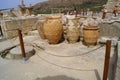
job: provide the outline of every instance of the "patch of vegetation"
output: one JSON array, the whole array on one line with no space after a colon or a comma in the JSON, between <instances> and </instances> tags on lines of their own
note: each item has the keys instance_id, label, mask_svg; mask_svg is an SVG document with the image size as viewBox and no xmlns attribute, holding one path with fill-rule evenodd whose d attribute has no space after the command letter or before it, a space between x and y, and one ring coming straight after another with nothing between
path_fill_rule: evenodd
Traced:
<instances>
[{"instance_id":1,"label":"patch of vegetation","mask_svg":"<svg viewBox=\"0 0 120 80\"><path fill-rule=\"evenodd\" d=\"M58 10L53 10L54 13L59 13L59 7L60 8L65 8L66 7L71 9L72 8L76 7L77 10L84 9L88 9L94 11L98 11L99 12L103 9L103 5L106 4L107 0L104 0L100 2L91 2L91 1L83 3L84 4L75 4L63 6L61 5L54 7L57 8L58 8ZM38 11L34 14L51 14L52 13L51 9L47 9L43 11ZM63 12L64 12L64 11L63 10Z\"/></svg>"},{"instance_id":2,"label":"patch of vegetation","mask_svg":"<svg viewBox=\"0 0 120 80\"><path fill-rule=\"evenodd\" d=\"M51 14L51 10L49 8L48 10L40 11L38 11L34 13L35 15L38 14Z\"/></svg>"},{"instance_id":3,"label":"patch of vegetation","mask_svg":"<svg viewBox=\"0 0 120 80\"><path fill-rule=\"evenodd\" d=\"M88 2L81 4L80 4L74 6L77 7L79 9L88 9L94 11L101 11L103 9L103 5L106 4L107 0L103 0L105 1L97 2Z\"/></svg>"}]
</instances>

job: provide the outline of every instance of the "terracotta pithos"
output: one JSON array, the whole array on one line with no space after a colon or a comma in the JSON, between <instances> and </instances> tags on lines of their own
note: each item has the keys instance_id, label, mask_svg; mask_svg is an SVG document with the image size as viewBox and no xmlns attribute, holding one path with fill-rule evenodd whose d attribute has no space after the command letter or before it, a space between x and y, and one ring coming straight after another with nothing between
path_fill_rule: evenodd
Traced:
<instances>
[{"instance_id":1,"label":"terracotta pithos","mask_svg":"<svg viewBox=\"0 0 120 80\"><path fill-rule=\"evenodd\" d=\"M74 43L78 41L80 37L80 26L78 20L79 22L78 18L77 18L72 15L68 16L67 17L68 21L67 25L66 36L67 34L67 39L69 42L70 43Z\"/></svg>"},{"instance_id":2,"label":"terracotta pithos","mask_svg":"<svg viewBox=\"0 0 120 80\"><path fill-rule=\"evenodd\" d=\"M97 42L99 35L99 28L96 26L87 26L83 28L83 34L84 44L88 46L93 46L97 44Z\"/></svg>"},{"instance_id":3,"label":"terracotta pithos","mask_svg":"<svg viewBox=\"0 0 120 80\"><path fill-rule=\"evenodd\" d=\"M39 34L42 39L46 39L43 28L44 26L44 24L45 20L40 20L38 21L36 27L37 25L37 29L39 33Z\"/></svg>"},{"instance_id":4,"label":"terracotta pithos","mask_svg":"<svg viewBox=\"0 0 120 80\"><path fill-rule=\"evenodd\" d=\"M74 43L78 41L79 40L80 32L79 28L77 27L75 27L71 29L68 28L66 32L67 34L67 39L69 42L70 43Z\"/></svg>"},{"instance_id":5,"label":"terracotta pithos","mask_svg":"<svg viewBox=\"0 0 120 80\"><path fill-rule=\"evenodd\" d=\"M62 36L63 29L62 20L61 22L61 17L59 16L48 16L46 19L45 23L44 24L44 31L45 35L48 40L49 43L52 44L57 44L60 40Z\"/></svg>"}]
</instances>

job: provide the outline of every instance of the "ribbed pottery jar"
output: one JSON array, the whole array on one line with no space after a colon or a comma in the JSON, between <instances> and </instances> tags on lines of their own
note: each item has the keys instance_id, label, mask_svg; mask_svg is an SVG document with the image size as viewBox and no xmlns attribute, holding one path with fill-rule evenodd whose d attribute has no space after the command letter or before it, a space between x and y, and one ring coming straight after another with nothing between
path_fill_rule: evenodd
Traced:
<instances>
[{"instance_id":1,"label":"ribbed pottery jar","mask_svg":"<svg viewBox=\"0 0 120 80\"><path fill-rule=\"evenodd\" d=\"M97 42L99 35L99 28L96 26L87 26L89 27L84 27L83 30L83 36L84 44L88 46L93 46L97 44Z\"/></svg>"},{"instance_id":2,"label":"ribbed pottery jar","mask_svg":"<svg viewBox=\"0 0 120 80\"><path fill-rule=\"evenodd\" d=\"M60 40L62 36L63 29L62 20L61 22L61 17L59 16L48 16L46 19L45 23L44 24L44 31L45 35L48 40L49 43L52 44L57 44Z\"/></svg>"},{"instance_id":3,"label":"ribbed pottery jar","mask_svg":"<svg viewBox=\"0 0 120 80\"><path fill-rule=\"evenodd\" d=\"M41 38L42 39L46 39L44 32L44 27L43 29L45 20L38 20L36 27L37 25L37 29Z\"/></svg>"},{"instance_id":4,"label":"ribbed pottery jar","mask_svg":"<svg viewBox=\"0 0 120 80\"><path fill-rule=\"evenodd\" d=\"M67 39L69 43L74 43L78 41L80 37L80 26L78 21L78 17L77 19L74 15L69 15L71 16L67 16L68 21L67 26L66 33Z\"/></svg>"}]
</instances>

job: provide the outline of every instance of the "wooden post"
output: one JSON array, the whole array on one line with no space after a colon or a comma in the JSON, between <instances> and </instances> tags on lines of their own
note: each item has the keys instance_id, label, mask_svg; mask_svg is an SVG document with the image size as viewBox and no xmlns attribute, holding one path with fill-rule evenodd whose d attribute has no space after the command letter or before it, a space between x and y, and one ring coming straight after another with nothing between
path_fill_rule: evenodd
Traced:
<instances>
[{"instance_id":1,"label":"wooden post","mask_svg":"<svg viewBox=\"0 0 120 80\"><path fill-rule=\"evenodd\" d=\"M0 35L3 36L3 34L2 29L0 24Z\"/></svg>"},{"instance_id":2,"label":"wooden post","mask_svg":"<svg viewBox=\"0 0 120 80\"><path fill-rule=\"evenodd\" d=\"M110 56L111 46L111 41L109 39L106 44L106 51L104 64L104 69L103 76L103 80L107 80L108 73L109 67Z\"/></svg>"},{"instance_id":3,"label":"wooden post","mask_svg":"<svg viewBox=\"0 0 120 80\"><path fill-rule=\"evenodd\" d=\"M20 29L18 29L18 34L20 43L21 49L22 54L23 58L26 58L25 50L24 45L22 34Z\"/></svg>"}]
</instances>

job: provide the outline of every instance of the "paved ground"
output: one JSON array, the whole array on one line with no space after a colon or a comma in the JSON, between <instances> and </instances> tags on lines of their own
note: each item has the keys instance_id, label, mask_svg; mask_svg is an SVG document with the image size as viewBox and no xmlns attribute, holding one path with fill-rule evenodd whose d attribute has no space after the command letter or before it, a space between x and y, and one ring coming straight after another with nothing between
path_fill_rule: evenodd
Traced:
<instances>
[{"instance_id":1,"label":"paved ground","mask_svg":"<svg viewBox=\"0 0 120 80\"><path fill-rule=\"evenodd\" d=\"M22 60L13 60L8 56L4 59L0 57L0 80L101 80L102 78L103 69L104 61L105 50L105 46L98 45L94 47L89 47L89 48L83 45L82 42L74 43L75 44L70 44L66 41L56 45L52 45L48 44L47 40L43 40L38 36L25 36L24 39L25 45L33 45L36 51L36 54L30 58L29 58L27 62L25 62ZM17 38L10 40L11 39L4 41L0 42L0 51L5 49L6 48L14 45L19 44L18 38ZM114 52L114 48L112 48L112 55Z\"/></svg>"}]
</instances>

